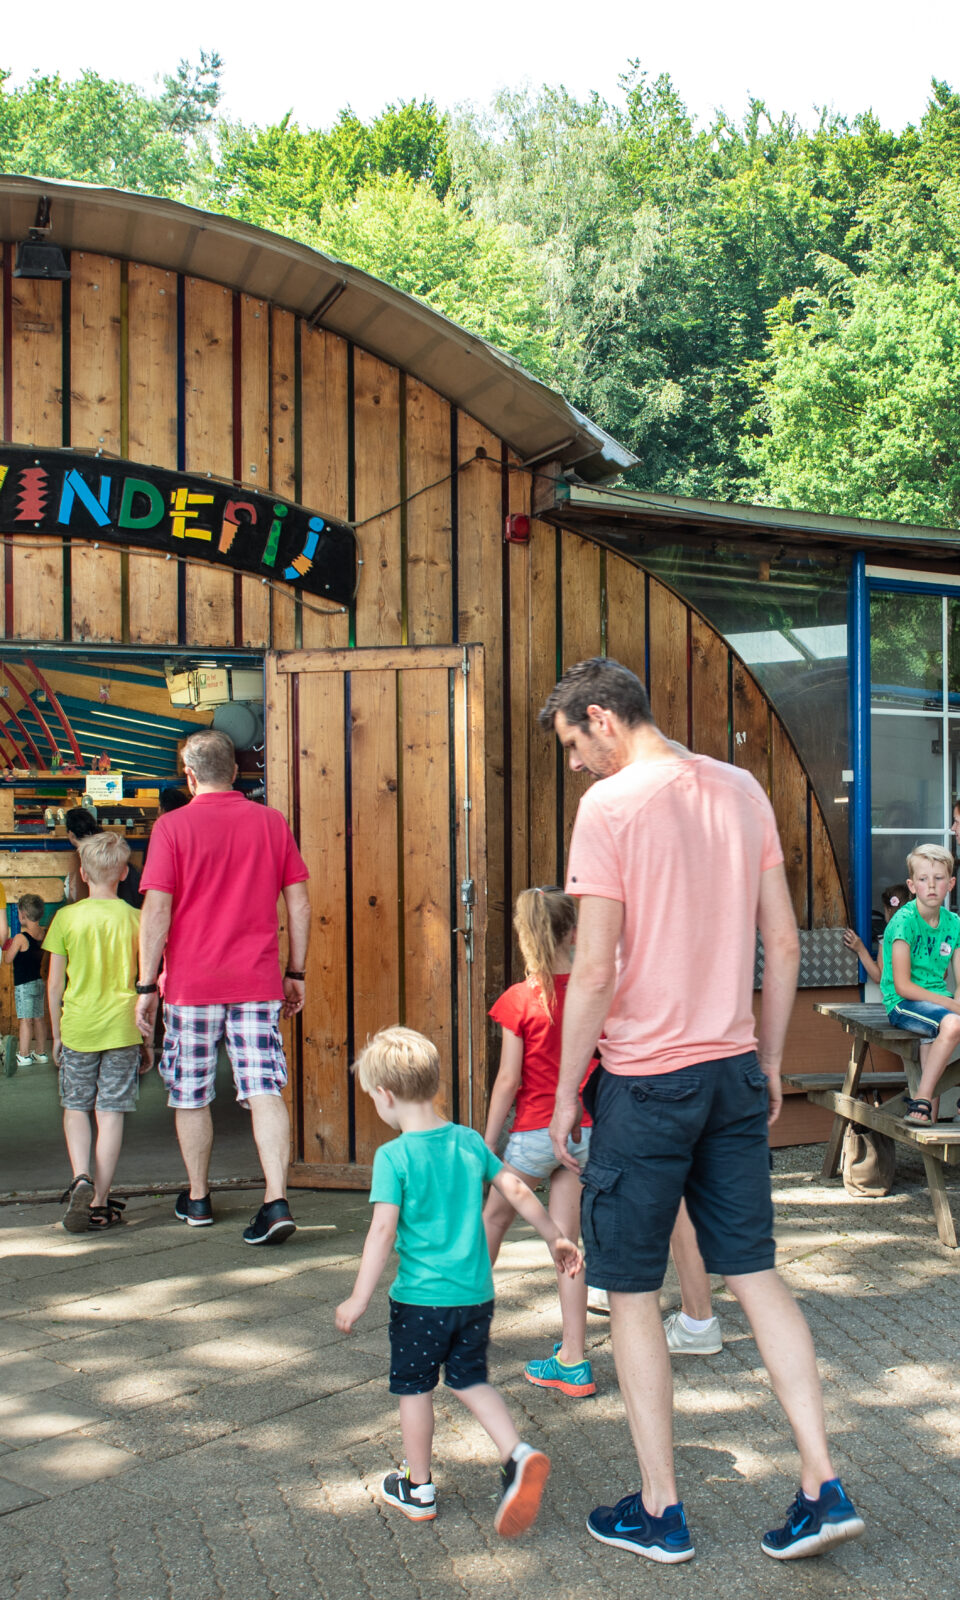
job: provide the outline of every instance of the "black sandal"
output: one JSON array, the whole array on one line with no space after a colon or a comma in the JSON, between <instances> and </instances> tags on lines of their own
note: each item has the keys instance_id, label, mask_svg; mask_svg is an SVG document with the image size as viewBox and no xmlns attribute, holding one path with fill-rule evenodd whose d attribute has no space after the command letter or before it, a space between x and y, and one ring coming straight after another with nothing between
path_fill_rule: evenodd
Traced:
<instances>
[{"instance_id":1,"label":"black sandal","mask_svg":"<svg viewBox=\"0 0 960 1600\"><path fill-rule=\"evenodd\" d=\"M932 1102L928 1099L921 1098L917 1099L907 1098L904 1115L899 1119L904 1126L929 1127L933 1125Z\"/></svg>"},{"instance_id":2,"label":"black sandal","mask_svg":"<svg viewBox=\"0 0 960 1600\"><path fill-rule=\"evenodd\" d=\"M89 1212L89 1229L106 1229L122 1223L125 1219L122 1214L125 1209L125 1203L112 1197L108 1197L107 1203L103 1206L91 1206Z\"/></svg>"}]
</instances>

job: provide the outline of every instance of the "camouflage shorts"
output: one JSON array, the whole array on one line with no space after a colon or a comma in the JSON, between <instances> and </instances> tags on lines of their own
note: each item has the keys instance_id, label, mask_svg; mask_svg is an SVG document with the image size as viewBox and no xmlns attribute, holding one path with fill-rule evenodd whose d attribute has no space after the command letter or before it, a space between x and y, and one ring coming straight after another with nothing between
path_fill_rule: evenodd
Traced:
<instances>
[{"instance_id":1,"label":"camouflage shorts","mask_svg":"<svg viewBox=\"0 0 960 1600\"><path fill-rule=\"evenodd\" d=\"M129 1112L135 1110L138 1096L140 1049L138 1045L95 1052L78 1051L63 1045L59 1071L60 1100L63 1108L89 1111L95 1107L101 1111Z\"/></svg>"}]
</instances>

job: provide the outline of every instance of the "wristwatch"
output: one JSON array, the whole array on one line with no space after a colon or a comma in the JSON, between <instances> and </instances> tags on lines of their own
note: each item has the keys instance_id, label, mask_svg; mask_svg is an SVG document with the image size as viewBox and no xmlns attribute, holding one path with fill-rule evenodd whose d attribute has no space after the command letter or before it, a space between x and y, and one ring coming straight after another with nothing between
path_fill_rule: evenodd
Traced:
<instances>
[{"instance_id":1,"label":"wristwatch","mask_svg":"<svg viewBox=\"0 0 960 1600\"><path fill-rule=\"evenodd\" d=\"M283 977L299 981L303 981L305 978L305 971L297 971L290 969L286 969Z\"/></svg>"},{"instance_id":2,"label":"wristwatch","mask_svg":"<svg viewBox=\"0 0 960 1600\"><path fill-rule=\"evenodd\" d=\"M150 994L158 992L158 983L155 979L153 982L147 983L136 982L135 987L136 994Z\"/></svg>"}]
</instances>

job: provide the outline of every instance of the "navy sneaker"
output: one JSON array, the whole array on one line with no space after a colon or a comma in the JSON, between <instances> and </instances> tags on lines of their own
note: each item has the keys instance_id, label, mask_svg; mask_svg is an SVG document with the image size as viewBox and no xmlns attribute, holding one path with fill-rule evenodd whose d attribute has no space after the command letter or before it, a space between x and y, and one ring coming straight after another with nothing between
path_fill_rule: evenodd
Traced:
<instances>
[{"instance_id":1,"label":"navy sneaker","mask_svg":"<svg viewBox=\"0 0 960 1600\"><path fill-rule=\"evenodd\" d=\"M667 1507L660 1517L650 1515L643 1506L641 1495L637 1493L623 1498L614 1507L598 1506L587 1518L587 1527L592 1536L601 1542L625 1549L654 1561L667 1564L681 1563L691 1559L695 1552L681 1502Z\"/></svg>"},{"instance_id":2,"label":"navy sneaker","mask_svg":"<svg viewBox=\"0 0 960 1600\"><path fill-rule=\"evenodd\" d=\"M214 1221L210 1194L198 1199L191 1198L189 1189L185 1189L178 1194L175 1204L175 1217L193 1227L211 1226Z\"/></svg>"},{"instance_id":3,"label":"navy sneaker","mask_svg":"<svg viewBox=\"0 0 960 1600\"><path fill-rule=\"evenodd\" d=\"M245 1242L251 1245L274 1245L280 1243L295 1232L296 1228L286 1198L263 1204L242 1235Z\"/></svg>"},{"instance_id":4,"label":"navy sneaker","mask_svg":"<svg viewBox=\"0 0 960 1600\"><path fill-rule=\"evenodd\" d=\"M789 1509L785 1526L767 1532L761 1542L761 1549L774 1559L789 1560L817 1554L847 1540L859 1537L864 1531L864 1524L844 1490L838 1478L823 1483L818 1498L810 1499L800 1489Z\"/></svg>"}]
</instances>

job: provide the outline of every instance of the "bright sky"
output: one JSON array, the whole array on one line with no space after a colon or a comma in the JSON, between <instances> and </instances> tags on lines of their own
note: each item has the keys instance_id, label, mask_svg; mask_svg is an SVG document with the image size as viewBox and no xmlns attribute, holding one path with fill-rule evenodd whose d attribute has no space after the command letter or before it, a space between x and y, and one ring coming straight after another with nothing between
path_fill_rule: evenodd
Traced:
<instances>
[{"instance_id":1,"label":"bright sky","mask_svg":"<svg viewBox=\"0 0 960 1600\"><path fill-rule=\"evenodd\" d=\"M464 101L485 104L499 88L560 83L580 98L595 90L608 100L616 99L618 78L633 57L653 76L668 71L689 108L702 119L721 106L733 117L742 114L750 94L764 97L774 112L787 108L809 124L818 105L850 116L871 107L886 126L898 128L922 116L932 76L960 89L960 5L957 0L915 0L907 7L892 0L811 0L791 8L769 0L691 0L667 6L660 0L609 0L595 11L580 0L551 0L533 5L516 0L487 0L483 7L446 0L370 0L345 7L297 0L257 7L248 0L165 0L164 5L48 0L37 8L7 2L0 34L0 62L19 84L36 68L73 77L86 67L150 88L155 77L203 49L219 51L225 63L225 109L234 118L264 124L292 109L301 126L328 126L344 104L368 119L392 100L429 96L443 109Z\"/></svg>"}]
</instances>

